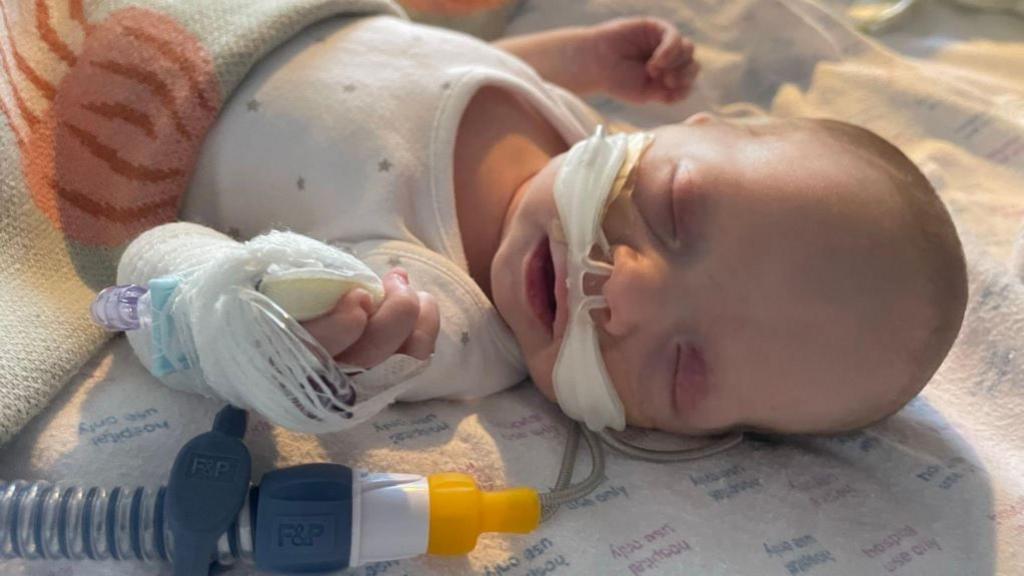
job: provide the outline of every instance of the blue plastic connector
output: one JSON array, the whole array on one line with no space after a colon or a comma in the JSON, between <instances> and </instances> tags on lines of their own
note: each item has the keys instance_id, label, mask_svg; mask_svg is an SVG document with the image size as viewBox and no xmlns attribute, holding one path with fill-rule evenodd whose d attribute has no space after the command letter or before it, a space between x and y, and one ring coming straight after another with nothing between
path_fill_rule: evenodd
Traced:
<instances>
[{"instance_id":1,"label":"blue plastic connector","mask_svg":"<svg viewBox=\"0 0 1024 576\"><path fill-rule=\"evenodd\" d=\"M254 558L257 569L288 573L303 573L337 571L349 566L352 539L353 489L353 474L350 468L335 464L309 464L270 472L264 475L259 486L257 504L253 511L255 515Z\"/></svg>"},{"instance_id":2,"label":"blue plastic connector","mask_svg":"<svg viewBox=\"0 0 1024 576\"><path fill-rule=\"evenodd\" d=\"M212 431L196 436L179 451L172 468L167 488L164 511L173 537L173 567L175 576L208 575L218 539L229 529L241 510L250 489L251 465L250 455L242 440L246 425L246 412L228 405L217 414Z\"/></svg>"},{"instance_id":3,"label":"blue plastic connector","mask_svg":"<svg viewBox=\"0 0 1024 576\"><path fill-rule=\"evenodd\" d=\"M174 275L149 280L148 286L150 297L151 331L151 373L159 378L178 371L186 370L192 367L190 360L183 352L183 348L173 316L169 313L174 295L182 280Z\"/></svg>"}]
</instances>

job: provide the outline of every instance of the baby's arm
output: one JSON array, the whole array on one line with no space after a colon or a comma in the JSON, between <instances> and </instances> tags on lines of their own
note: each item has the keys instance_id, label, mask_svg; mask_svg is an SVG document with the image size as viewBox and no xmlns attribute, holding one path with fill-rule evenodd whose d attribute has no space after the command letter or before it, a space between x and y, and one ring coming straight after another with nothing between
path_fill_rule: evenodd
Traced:
<instances>
[{"instance_id":1,"label":"baby's arm","mask_svg":"<svg viewBox=\"0 0 1024 576\"><path fill-rule=\"evenodd\" d=\"M671 102L687 96L700 65L693 58L694 48L692 42L683 38L672 24L660 19L639 17L618 19L590 27L571 27L514 37L495 42L495 46L505 50L527 62L545 79L581 95L597 92L604 92L626 101L641 102L652 100Z\"/></svg>"}]
</instances>

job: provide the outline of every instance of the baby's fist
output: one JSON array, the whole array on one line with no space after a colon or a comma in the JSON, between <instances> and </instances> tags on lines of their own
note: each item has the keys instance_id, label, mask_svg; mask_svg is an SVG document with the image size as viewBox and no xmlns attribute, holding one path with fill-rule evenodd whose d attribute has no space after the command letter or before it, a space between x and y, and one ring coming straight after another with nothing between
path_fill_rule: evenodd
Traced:
<instances>
[{"instance_id":1,"label":"baby's fist","mask_svg":"<svg viewBox=\"0 0 1024 576\"><path fill-rule=\"evenodd\" d=\"M623 100L639 103L655 100L670 103L685 97L689 92L700 67L694 57L694 46L692 42L682 37L674 25L662 19L647 17L637 17L614 20L595 26L592 31L594 65L603 77L604 90L610 95Z\"/></svg>"},{"instance_id":2,"label":"baby's fist","mask_svg":"<svg viewBox=\"0 0 1024 576\"><path fill-rule=\"evenodd\" d=\"M385 296L378 306L374 306L369 293L357 288L346 293L328 314L303 323L307 331L337 360L346 364L369 368L381 363L394 354L401 353L420 359L427 359L433 353L440 326L440 319L437 304L432 295L411 289L406 271L396 268L383 277Z\"/></svg>"}]
</instances>

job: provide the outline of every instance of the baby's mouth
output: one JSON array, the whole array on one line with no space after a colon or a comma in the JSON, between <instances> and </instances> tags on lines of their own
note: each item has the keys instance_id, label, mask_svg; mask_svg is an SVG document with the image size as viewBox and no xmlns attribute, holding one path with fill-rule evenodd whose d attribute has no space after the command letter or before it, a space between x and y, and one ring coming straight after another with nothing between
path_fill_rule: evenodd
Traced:
<instances>
[{"instance_id":1,"label":"baby's mouth","mask_svg":"<svg viewBox=\"0 0 1024 576\"><path fill-rule=\"evenodd\" d=\"M555 294L555 270L548 238L543 237L528 259L526 270L526 294L528 303L538 320L551 331L553 326L557 310L557 306Z\"/></svg>"}]
</instances>

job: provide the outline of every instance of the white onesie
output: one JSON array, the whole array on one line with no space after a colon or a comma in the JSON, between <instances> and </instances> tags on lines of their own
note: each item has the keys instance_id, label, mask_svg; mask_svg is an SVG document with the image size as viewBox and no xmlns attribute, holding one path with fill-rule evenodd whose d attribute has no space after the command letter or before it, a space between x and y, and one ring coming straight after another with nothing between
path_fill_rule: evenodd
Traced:
<instances>
[{"instance_id":1,"label":"white onesie","mask_svg":"<svg viewBox=\"0 0 1024 576\"><path fill-rule=\"evenodd\" d=\"M431 364L400 399L465 398L488 395L519 382L528 374L514 338L491 303L470 277L457 222L453 182L453 155L456 132L466 105L481 85L500 86L528 100L570 144L590 135L599 117L573 94L544 81L526 63L475 38L386 16L332 19L308 28L262 60L236 90L207 137L180 216L246 239L272 228L287 229L348 249L380 275L396 265L407 269L413 286L436 296L442 316L441 330Z\"/></svg>"}]
</instances>

